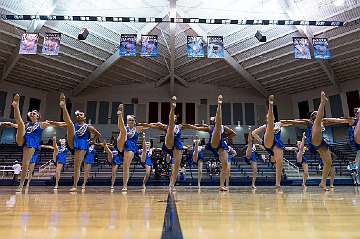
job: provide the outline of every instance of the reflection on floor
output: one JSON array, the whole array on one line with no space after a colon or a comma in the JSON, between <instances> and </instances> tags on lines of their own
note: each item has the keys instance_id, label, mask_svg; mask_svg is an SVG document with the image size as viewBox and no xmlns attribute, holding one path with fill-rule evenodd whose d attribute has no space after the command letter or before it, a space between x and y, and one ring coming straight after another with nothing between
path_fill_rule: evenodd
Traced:
<instances>
[{"instance_id":1,"label":"reflection on floor","mask_svg":"<svg viewBox=\"0 0 360 239\"><path fill-rule=\"evenodd\" d=\"M242 187L233 189L229 192L220 193L214 188L205 188L200 191L196 189L180 188L172 195L175 203L181 228L180 234L185 238L298 238L360 238L359 228L360 224L360 193L352 187L339 187L329 192L322 192L316 187L309 187L306 193L299 187L285 187L283 193L275 193L273 189L268 187L261 187L254 191ZM164 237L163 231L164 224L174 221L171 214L166 214L168 191L164 188L149 188L145 193L138 189L134 189L125 194L118 192L111 193L104 187L90 187L86 193L70 193L65 190L53 193L50 187L31 187L29 194L15 194L15 188L5 187L0 187L0 238L159 238Z\"/></svg>"}]
</instances>

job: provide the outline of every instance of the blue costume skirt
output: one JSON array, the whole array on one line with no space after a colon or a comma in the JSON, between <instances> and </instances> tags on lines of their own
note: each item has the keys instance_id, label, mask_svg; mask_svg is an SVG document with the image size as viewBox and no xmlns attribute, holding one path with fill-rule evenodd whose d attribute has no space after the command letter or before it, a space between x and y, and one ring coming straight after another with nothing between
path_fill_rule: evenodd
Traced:
<instances>
[{"instance_id":1,"label":"blue costume skirt","mask_svg":"<svg viewBox=\"0 0 360 239\"><path fill-rule=\"evenodd\" d=\"M59 163L65 165L66 165L66 155L63 156L63 155L58 154L57 157L57 163Z\"/></svg>"},{"instance_id":2,"label":"blue costume skirt","mask_svg":"<svg viewBox=\"0 0 360 239\"><path fill-rule=\"evenodd\" d=\"M31 135L27 134L25 134L24 137L24 146L26 146L28 148L35 148L33 149L38 150L40 147L40 140L36 137L32 137Z\"/></svg>"},{"instance_id":3,"label":"blue costume skirt","mask_svg":"<svg viewBox=\"0 0 360 239\"><path fill-rule=\"evenodd\" d=\"M153 165L151 159L152 158L147 157L145 161L145 164L150 167Z\"/></svg>"},{"instance_id":4,"label":"blue costume skirt","mask_svg":"<svg viewBox=\"0 0 360 239\"><path fill-rule=\"evenodd\" d=\"M122 161L119 155L115 155L114 157L113 155L112 164L113 165L119 165L117 166L121 165Z\"/></svg>"},{"instance_id":5,"label":"blue costume skirt","mask_svg":"<svg viewBox=\"0 0 360 239\"><path fill-rule=\"evenodd\" d=\"M89 147L88 140L87 138L79 138L75 133L74 140L74 149L77 150L86 150L84 151L88 150Z\"/></svg>"},{"instance_id":6,"label":"blue costume skirt","mask_svg":"<svg viewBox=\"0 0 360 239\"><path fill-rule=\"evenodd\" d=\"M252 161L253 162L256 162L256 153L254 152L252 152L250 159L245 156L244 159L246 163L250 165Z\"/></svg>"},{"instance_id":7,"label":"blue costume skirt","mask_svg":"<svg viewBox=\"0 0 360 239\"><path fill-rule=\"evenodd\" d=\"M39 152L37 151L35 151L30 161L30 164L38 164L39 162Z\"/></svg>"},{"instance_id":8,"label":"blue costume skirt","mask_svg":"<svg viewBox=\"0 0 360 239\"><path fill-rule=\"evenodd\" d=\"M132 152L136 155L138 155L138 147L136 143L134 141L130 140L126 140L124 146L124 151L128 151Z\"/></svg>"},{"instance_id":9,"label":"blue costume skirt","mask_svg":"<svg viewBox=\"0 0 360 239\"><path fill-rule=\"evenodd\" d=\"M85 158L84 162L87 164L94 164L94 156L92 155L86 155Z\"/></svg>"},{"instance_id":10,"label":"blue costume skirt","mask_svg":"<svg viewBox=\"0 0 360 239\"><path fill-rule=\"evenodd\" d=\"M220 149L224 149L222 150L228 151L228 146L226 142L222 139L220 142L220 145L216 149L212 147L210 141L206 144L205 148L213 153L214 157L219 157L218 150Z\"/></svg>"}]
</instances>

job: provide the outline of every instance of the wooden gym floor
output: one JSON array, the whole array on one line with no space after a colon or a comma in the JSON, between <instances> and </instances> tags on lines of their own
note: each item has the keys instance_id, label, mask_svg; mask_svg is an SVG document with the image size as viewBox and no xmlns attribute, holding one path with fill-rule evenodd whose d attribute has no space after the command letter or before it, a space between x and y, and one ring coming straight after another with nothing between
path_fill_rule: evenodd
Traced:
<instances>
[{"instance_id":1,"label":"wooden gym floor","mask_svg":"<svg viewBox=\"0 0 360 239\"><path fill-rule=\"evenodd\" d=\"M360 238L360 194L357 188L351 187L337 187L334 191L322 192L318 187L309 187L305 193L300 187L285 187L282 193L275 193L273 189L268 187L259 187L255 192L245 187L233 188L230 192L220 193L214 188L204 188L200 191L194 188L178 188L177 192L171 194L164 188L150 188L145 192L132 187L126 195L118 191L110 193L107 187L89 187L86 193L69 193L65 187L57 193L53 193L52 188L33 186L28 194L15 194L15 187L0 187L0 238L120 238L236 238L293 238Z\"/></svg>"}]
</instances>

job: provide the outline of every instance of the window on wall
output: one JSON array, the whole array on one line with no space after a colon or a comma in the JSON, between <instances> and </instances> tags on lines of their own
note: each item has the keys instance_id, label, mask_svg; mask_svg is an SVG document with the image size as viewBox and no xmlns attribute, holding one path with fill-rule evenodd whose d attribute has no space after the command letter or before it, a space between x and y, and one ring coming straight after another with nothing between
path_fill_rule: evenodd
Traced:
<instances>
[{"instance_id":1,"label":"window on wall","mask_svg":"<svg viewBox=\"0 0 360 239\"><path fill-rule=\"evenodd\" d=\"M97 102L95 101L88 101L87 104L87 112L86 114L87 118L87 122L92 124L96 124L96 116L97 106Z\"/></svg>"},{"instance_id":2,"label":"window on wall","mask_svg":"<svg viewBox=\"0 0 360 239\"><path fill-rule=\"evenodd\" d=\"M277 105L273 105L273 109L274 117L275 122L278 122L279 120L278 114L278 110Z\"/></svg>"},{"instance_id":3,"label":"window on wall","mask_svg":"<svg viewBox=\"0 0 360 239\"><path fill-rule=\"evenodd\" d=\"M121 105L121 102L112 102L111 120L111 124L117 124L117 118L118 120L117 113L117 109L120 103Z\"/></svg>"},{"instance_id":4,"label":"window on wall","mask_svg":"<svg viewBox=\"0 0 360 239\"><path fill-rule=\"evenodd\" d=\"M190 124L194 124L195 122L195 103L186 103L186 123Z\"/></svg>"},{"instance_id":5,"label":"window on wall","mask_svg":"<svg viewBox=\"0 0 360 239\"><path fill-rule=\"evenodd\" d=\"M107 124L108 122L109 106L109 102L101 101L99 103L98 123L101 124Z\"/></svg>"},{"instance_id":6,"label":"window on wall","mask_svg":"<svg viewBox=\"0 0 360 239\"><path fill-rule=\"evenodd\" d=\"M234 103L233 106L233 120L234 124L238 124L239 121L242 126L244 124L243 119L243 114L242 103Z\"/></svg>"},{"instance_id":7,"label":"window on wall","mask_svg":"<svg viewBox=\"0 0 360 239\"><path fill-rule=\"evenodd\" d=\"M127 116L128 115L134 115L134 104L124 104L124 122L126 122Z\"/></svg>"},{"instance_id":8,"label":"window on wall","mask_svg":"<svg viewBox=\"0 0 360 239\"><path fill-rule=\"evenodd\" d=\"M332 117L342 117L344 116L342 106L341 96L338 94L329 97L330 105Z\"/></svg>"},{"instance_id":9,"label":"window on wall","mask_svg":"<svg viewBox=\"0 0 360 239\"><path fill-rule=\"evenodd\" d=\"M148 115L149 113L148 117L149 116L148 118L150 123L154 123L158 122L158 112L159 108L158 110L159 105L158 102L149 102L149 110Z\"/></svg>"},{"instance_id":10,"label":"window on wall","mask_svg":"<svg viewBox=\"0 0 360 239\"><path fill-rule=\"evenodd\" d=\"M0 117L4 117L4 111L6 106L6 102L7 92L3 91L0 91Z\"/></svg>"},{"instance_id":11,"label":"window on wall","mask_svg":"<svg viewBox=\"0 0 360 239\"><path fill-rule=\"evenodd\" d=\"M313 103L314 111L317 111L319 107L320 103L320 98L315 98L317 99L313 99ZM326 108L324 111L324 116L326 116ZM308 116L307 119L309 116L308 114Z\"/></svg>"},{"instance_id":12,"label":"window on wall","mask_svg":"<svg viewBox=\"0 0 360 239\"><path fill-rule=\"evenodd\" d=\"M161 122L165 124L168 124L169 122L170 104L169 102L168 102L162 102L161 105Z\"/></svg>"},{"instance_id":13,"label":"window on wall","mask_svg":"<svg viewBox=\"0 0 360 239\"><path fill-rule=\"evenodd\" d=\"M248 125L255 125L255 115L254 104L252 103L245 103L245 124Z\"/></svg>"},{"instance_id":14,"label":"window on wall","mask_svg":"<svg viewBox=\"0 0 360 239\"><path fill-rule=\"evenodd\" d=\"M28 112L29 112L33 110L35 110L40 111L40 107L41 101L40 99L32 98L31 97L29 101L29 105Z\"/></svg>"},{"instance_id":15,"label":"window on wall","mask_svg":"<svg viewBox=\"0 0 360 239\"><path fill-rule=\"evenodd\" d=\"M352 118L355 114L354 113L354 108L360 107L360 101L359 92L357 89L356 91L352 91L346 92L347 99L347 103L349 112L349 114Z\"/></svg>"},{"instance_id":16,"label":"window on wall","mask_svg":"<svg viewBox=\"0 0 360 239\"><path fill-rule=\"evenodd\" d=\"M222 106L222 123L225 125L231 125L232 121L231 123L231 104L229 103L223 103Z\"/></svg>"},{"instance_id":17,"label":"window on wall","mask_svg":"<svg viewBox=\"0 0 360 239\"><path fill-rule=\"evenodd\" d=\"M310 118L309 117L309 105L308 101L301 101L303 102L299 102L298 105L299 114L299 118L304 119Z\"/></svg>"},{"instance_id":18,"label":"window on wall","mask_svg":"<svg viewBox=\"0 0 360 239\"><path fill-rule=\"evenodd\" d=\"M177 123L180 124L183 122L183 112L182 105L183 107L182 103L177 103L176 106L175 111L175 115L177 115Z\"/></svg>"},{"instance_id":19,"label":"window on wall","mask_svg":"<svg viewBox=\"0 0 360 239\"><path fill-rule=\"evenodd\" d=\"M216 116L217 106L218 105L209 105L210 117L215 117Z\"/></svg>"},{"instance_id":20,"label":"window on wall","mask_svg":"<svg viewBox=\"0 0 360 239\"><path fill-rule=\"evenodd\" d=\"M22 115L23 109L23 108L25 100L25 96L20 96L19 105L19 109ZM13 108L10 113L10 118L13 119L14 117L14 113ZM16 94L13 94L13 98L15 95Z\"/></svg>"}]
</instances>

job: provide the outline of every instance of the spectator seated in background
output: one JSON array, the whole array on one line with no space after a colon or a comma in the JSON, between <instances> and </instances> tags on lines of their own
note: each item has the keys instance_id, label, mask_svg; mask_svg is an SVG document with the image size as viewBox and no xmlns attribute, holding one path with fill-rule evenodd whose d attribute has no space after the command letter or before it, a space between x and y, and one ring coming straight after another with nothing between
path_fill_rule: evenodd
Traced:
<instances>
[{"instance_id":1,"label":"spectator seated in background","mask_svg":"<svg viewBox=\"0 0 360 239\"><path fill-rule=\"evenodd\" d=\"M358 171L358 167L356 161L352 161L354 162L350 162L347 167L347 169L351 174L353 181L355 185L358 185L358 179L357 181Z\"/></svg>"}]
</instances>

